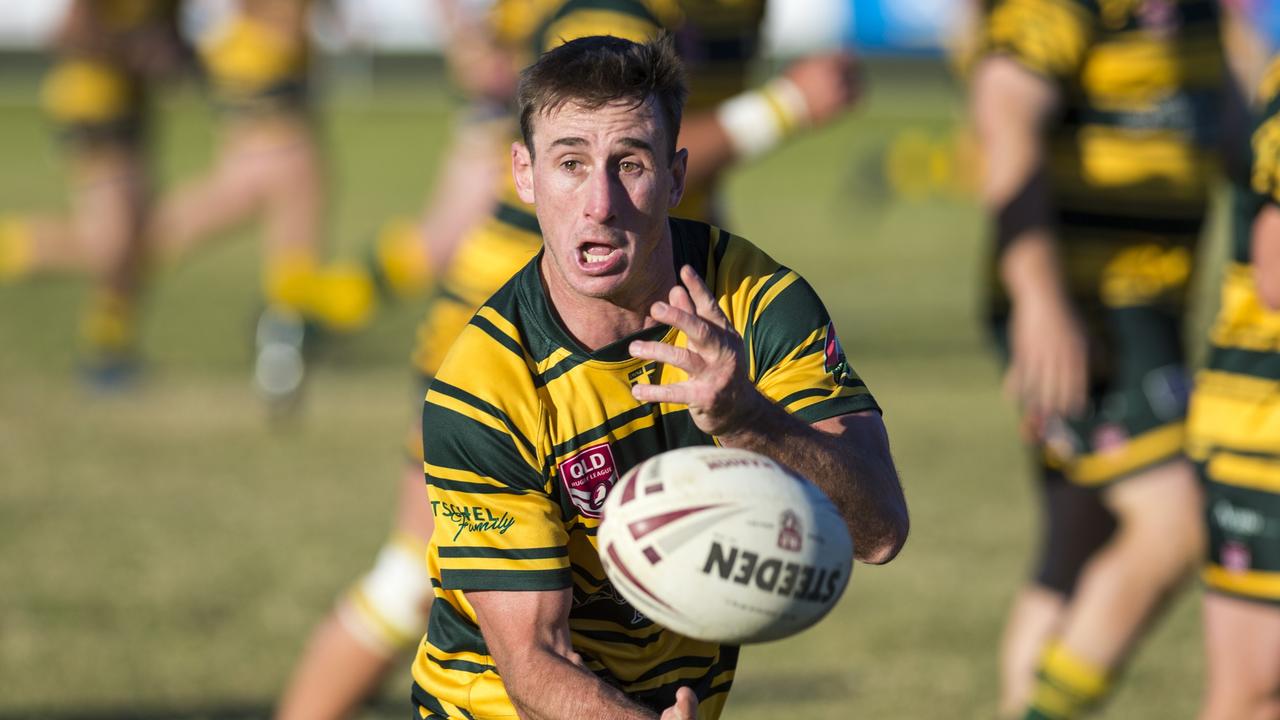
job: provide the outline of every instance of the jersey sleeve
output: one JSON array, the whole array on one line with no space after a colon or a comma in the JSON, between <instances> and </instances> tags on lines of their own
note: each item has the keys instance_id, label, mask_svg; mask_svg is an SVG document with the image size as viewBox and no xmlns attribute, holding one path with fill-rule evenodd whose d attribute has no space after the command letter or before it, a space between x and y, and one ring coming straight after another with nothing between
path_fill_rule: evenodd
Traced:
<instances>
[{"instance_id":1,"label":"jersey sleeve","mask_svg":"<svg viewBox=\"0 0 1280 720\"><path fill-rule=\"evenodd\" d=\"M849 413L880 409L865 384L848 363L827 310L814 290L803 278L787 268L779 268L764 284L758 294L744 338L750 359L750 372L759 390L790 413L809 423Z\"/></svg>"},{"instance_id":2,"label":"jersey sleeve","mask_svg":"<svg viewBox=\"0 0 1280 720\"><path fill-rule=\"evenodd\" d=\"M988 12L984 30L984 54L1010 57L1031 71L1059 82L1072 77L1079 71L1101 21L1097 0L997 0Z\"/></svg>"},{"instance_id":3,"label":"jersey sleeve","mask_svg":"<svg viewBox=\"0 0 1280 720\"><path fill-rule=\"evenodd\" d=\"M424 469L435 526L431 551L437 554L441 585L445 590L555 590L571 586L566 533L559 505L548 495L545 478L536 465L533 444L502 409L438 378L427 394L423 412Z\"/></svg>"}]
</instances>

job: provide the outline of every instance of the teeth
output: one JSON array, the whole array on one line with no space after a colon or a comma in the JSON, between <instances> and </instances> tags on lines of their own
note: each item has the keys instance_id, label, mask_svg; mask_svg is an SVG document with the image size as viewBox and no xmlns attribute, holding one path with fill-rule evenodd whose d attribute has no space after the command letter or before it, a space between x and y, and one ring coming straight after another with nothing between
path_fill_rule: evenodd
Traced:
<instances>
[{"instance_id":1,"label":"teeth","mask_svg":"<svg viewBox=\"0 0 1280 720\"><path fill-rule=\"evenodd\" d=\"M588 264L602 262L606 260L612 255L613 251L612 249L606 249L602 252L592 249L583 252L583 257Z\"/></svg>"}]
</instances>

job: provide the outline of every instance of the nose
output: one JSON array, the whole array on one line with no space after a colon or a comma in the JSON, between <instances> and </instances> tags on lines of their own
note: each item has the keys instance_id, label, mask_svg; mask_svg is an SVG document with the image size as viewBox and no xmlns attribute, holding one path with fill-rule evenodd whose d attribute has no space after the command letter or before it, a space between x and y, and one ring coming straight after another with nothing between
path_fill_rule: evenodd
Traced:
<instances>
[{"instance_id":1,"label":"nose","mask_svg":"<svg viewBox=\"0 0 1280 720\"><path fill-rule=\"evenodd\" d=\"M604 169L600 169L592 173L587 183L584 210L584 215L596 223L605 224L614 218L616 207L615 193L619 188L614 174Z\"/></svg>"}]
</instances>

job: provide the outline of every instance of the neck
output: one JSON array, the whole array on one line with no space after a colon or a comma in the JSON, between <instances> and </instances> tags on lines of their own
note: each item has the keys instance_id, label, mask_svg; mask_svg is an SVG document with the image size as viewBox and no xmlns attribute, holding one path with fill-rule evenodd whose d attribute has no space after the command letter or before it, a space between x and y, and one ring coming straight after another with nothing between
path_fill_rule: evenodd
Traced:
<instances>
[{"instance_id":1,"label":"neck","mask_svg":"<svg viewBox=\"0 0 1280 720\"><path fill-rule=\"evenodd\" d=\"M638 275L635 289L621 291L617 297L588 297L568 291L557 283L547 283L545 279L547 271L554 272L544 266L541 270L551 307L564 328L575 341L589 351L595 351L643 330L661 324L649 314L654 302L667 299L670 291L677 283L670 232L668 227L662 248L650 258L650 268Z\"/></svg>"}]
</instances>

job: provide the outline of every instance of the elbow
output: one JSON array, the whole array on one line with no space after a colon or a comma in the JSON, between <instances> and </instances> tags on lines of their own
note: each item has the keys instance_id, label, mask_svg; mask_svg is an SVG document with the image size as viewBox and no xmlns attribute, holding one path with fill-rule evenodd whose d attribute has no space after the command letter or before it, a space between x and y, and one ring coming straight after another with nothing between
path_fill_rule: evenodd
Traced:
<instances>
[{"instance_id":1,"label":"elbow","mask_svg":"<svg viewBox=\"0 0 1280 720\"><path fill-rule=\"evenodd\" d=\"M855 558L864 563L874 565L884 565L896 558L905 545L909 534L910 522L905 502L900 502L882 511L876 521L871 532L865 527L860 529L851 527L852 535L855 539Z\"/></svg>"},{"instance_id":2,"label":"elbow","mask_svg":"<svg viewBox=\"0 0 1280 720\"><path fill-rule=\"evenodd\" d=\"M895 519L888 531L880 540L872 545L861 559L865 563L875 565L884 565L896 558L906 544L909 531L909 519L904 508L899 517Z\"/></svg>"}]
</instances>

